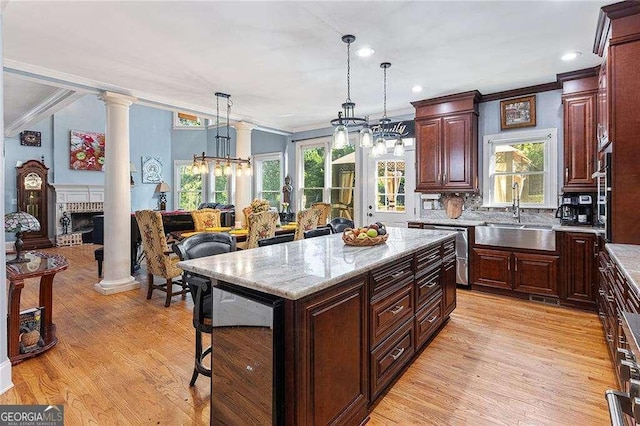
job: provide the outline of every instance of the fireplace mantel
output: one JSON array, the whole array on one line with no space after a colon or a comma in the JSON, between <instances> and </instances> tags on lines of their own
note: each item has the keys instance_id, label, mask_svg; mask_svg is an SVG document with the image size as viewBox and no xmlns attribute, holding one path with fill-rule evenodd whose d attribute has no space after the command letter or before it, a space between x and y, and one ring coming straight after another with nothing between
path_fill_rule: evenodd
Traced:
<instances>
[{"instance_id":1,"label":"fireplace mantel","mask_svg":"<svg viewBox=\"0 0 640 426\"><path fill-rule=\"evenodd\" d=\"M55 206L56 240L60 240L59 236L63 234L61 219L64 212L104 212L104 185L67 184L54 183L50 185L54 188L55 196ZM62 240L67 241L68 237Z\"/></svg>"}]
</instances>

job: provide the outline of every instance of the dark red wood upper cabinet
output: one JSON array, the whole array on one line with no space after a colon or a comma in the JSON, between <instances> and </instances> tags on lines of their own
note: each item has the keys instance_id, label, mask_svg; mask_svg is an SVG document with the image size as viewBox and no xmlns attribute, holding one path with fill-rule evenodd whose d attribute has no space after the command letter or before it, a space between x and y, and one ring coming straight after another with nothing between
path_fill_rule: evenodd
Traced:
<instances>
[{"instance_id":1,"label":"dark red wood upper cabinet","mask_svg":"<svg viewBox=\"0 0 640 426\"><path fill-rule=\"evenodd\" d=\"M597 148L596 129L596 118L597 88L583 94L563 97L564 117L564 179L563 192L595 192L597 188L596 182L592 175L595 170L595 152Z\"/></svg>"}]
</instances>

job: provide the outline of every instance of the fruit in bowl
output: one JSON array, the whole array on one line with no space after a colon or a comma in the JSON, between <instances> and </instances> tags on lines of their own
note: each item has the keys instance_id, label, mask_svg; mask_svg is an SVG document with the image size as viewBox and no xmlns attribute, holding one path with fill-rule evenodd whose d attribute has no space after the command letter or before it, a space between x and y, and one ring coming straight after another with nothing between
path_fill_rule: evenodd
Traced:
<instances>
[{"instance_id":1,"label":"fruit in bowl","mask_svg":"<svg viewBox=\"0 0 640 426\"><path fill-rule=\"evenodd\" d=\"M366 227L350 228L345 229L342 237L345 244L359 246L370 246L383 243L388 239L388 234L384 225L379 222L370 224Z\"/></svg>"}]
</instances>

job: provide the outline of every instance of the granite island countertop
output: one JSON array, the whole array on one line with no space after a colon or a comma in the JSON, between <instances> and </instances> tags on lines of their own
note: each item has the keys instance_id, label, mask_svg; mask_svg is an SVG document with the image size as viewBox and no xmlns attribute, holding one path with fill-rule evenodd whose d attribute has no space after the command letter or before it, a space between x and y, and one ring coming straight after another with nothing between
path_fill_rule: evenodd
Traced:
<instances>
[{"instance_id":1,"label":"granite island countertop","mask_svg":"<svg viewBox=\"0 0 640 426\"><path fill-rule=\"evenodd\" d=\"M426 247L436 244L454 236L456 232L388 227L389 236L385 244L374 246L358 247L345 245L342 239L342 234L336 234L222 254L179 262L178 266L187 271L292 300L297 300L349 279L363 274L375 268L392 262Z\"/></svg>"},{"instance_id":2,"label":"granite island countertop","mask_svg":"<svg viewBox=\"0 0 640 426\"><path fill-rule=\"evenodd\" d=\"M637 294L640 294L640 245L622 244L613 244L607 243L605 247L615 261L620 267L621 272L623 273L629 282L629 285L634 287Z\"/></svg>"}]
</instances>

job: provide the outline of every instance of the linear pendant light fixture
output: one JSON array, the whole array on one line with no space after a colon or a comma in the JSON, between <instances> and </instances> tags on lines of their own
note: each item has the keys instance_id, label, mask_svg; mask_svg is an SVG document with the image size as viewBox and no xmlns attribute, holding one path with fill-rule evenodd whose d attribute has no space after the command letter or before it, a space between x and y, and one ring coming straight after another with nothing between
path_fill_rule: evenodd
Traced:
<instances>
[{"instance_id":1,"label":"linear pendant light fixture","mask_svg":"<svg viewBox=\"0 0 640 426\"><path fill-rule=\"evenodd\" d=\"M387 70L392 64L388 62L384 62L379 65L383 70L384 75L383 84L383 116L379 123L375 132L374 133L374 137L376 142L372 150L372 157L378 157L381 155L386 154L387 150L386 143L387 140L395 140L393 155L399 157L404 156L404 148L400 133L394 130L390 125L391 121L387 116L387 110L386 106L387 100Z\"/></svg>"},{"instance_id":2,"label":"linear pendant light fixture","mask_svg":"<svg viewBox=\"0 0 640 426\"><path fill-rule=\"evenodd\" d=\"M230 99L230 95L220 92L216 92L216 134L215 138L216 142L216 156L207 156L204 151L201 155L194 155L192 170L192 174L204 174L209 172L208 161L215 160L214 175L218 177L224 175L229 176L233 173L232 164L237 164L236 176L240 177L243 173L248 176L252 174L251 164L250 159L234 158L230 157L230 111L232 103ZM220 97L226 99L227 106L226 125L226 136L221 136L219 132L220 125L219 102Z\"/></svg>"},{"instance_id":3,"label":"linear pendant light fixture","mask_svg":"<svg viewBox=\"0 0 640 426\"><path fill-rule=\"evenodd\" d=\"M347 44L347 96L346 100L342 105L342 111L338 113L338 118L331 120L331 124L335 127L333 135L333 139L332 148L337 149L343 148L350 144L348 131L348 127L355 127L364 126L360 133L360 146L371 146L372 142L372 137L371 130L368 125L368 119L354 116L355 103L351 101L350 94L350 46L357 38L353 35L344 35L341 40Z\"/></svg>"}]
</instances>

